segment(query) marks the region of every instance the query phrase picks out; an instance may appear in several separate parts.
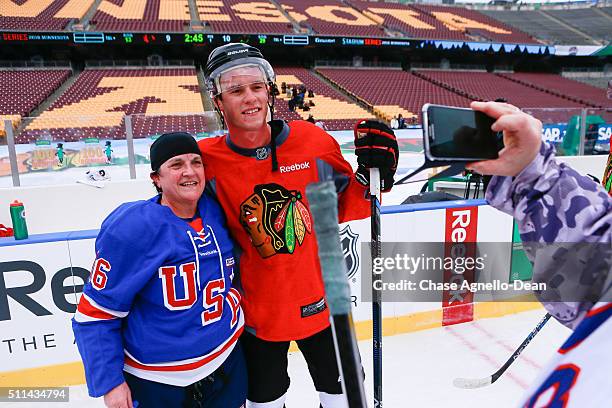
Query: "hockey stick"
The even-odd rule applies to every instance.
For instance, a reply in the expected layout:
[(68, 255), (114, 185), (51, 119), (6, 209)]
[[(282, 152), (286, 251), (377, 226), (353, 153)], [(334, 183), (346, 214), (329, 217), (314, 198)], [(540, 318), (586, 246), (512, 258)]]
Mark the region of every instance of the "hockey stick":
[(307, 188), (306, 192), (314, 222), (314, 227), (318, 244), (318, 251), (325, 287), (326, 299), (330, 312), (330, 318), (338, 366), (341, 376), (343, 392), (346, 396), (349, 408), (367, 408), (364, 387), (364, 379), (351, 312), (351, 295), (347, 275), (346, 265), (340, 241), (338, 221), (338, 203), (336, 190), (334, 182), (328, 181), (323, 183), (310, 184)]
[(533, 330), (530, 333), (504, 364), (501, 368), (491, 375), (487, 377), (479, 379), (457, 378), (454, 379), (453, 384), (457, 387), (467, 389), (472, 389), (484, 387), (490, 385), (496, 381), (513, 363), (516, 360), (526, 347), (538, 333), (551, 317), (549, 313), (546, 314)]
[[(373, 325), (373, 374), (374, 396), (374, 408), (382, 408), (382, 312), (381, 291), (375, 289), (372, 284), (372, 303)], [(380, 171), (376, 168), (370, 168), (370, 175), (371, 227), (371, 258), (373, 266), (374, 260), (381, 257), (380, 215), (380, 204), (379, 200), (380, 194)], [(374, 270), (372, 270), (372, 283), (375, 279)]]

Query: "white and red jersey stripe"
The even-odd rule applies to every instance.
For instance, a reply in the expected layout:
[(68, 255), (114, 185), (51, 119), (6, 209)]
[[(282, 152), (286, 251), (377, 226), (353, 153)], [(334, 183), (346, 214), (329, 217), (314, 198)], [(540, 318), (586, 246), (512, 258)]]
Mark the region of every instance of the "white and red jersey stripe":
[(187, 386), (213, 373), (226, 359), (232, 351), (242, 333), (244, 326), (244, 318), (241, 312), (239, 316), (239, 321), (234, 334), (212, 351), (206, 355), (190, 359), (163, 363), (147, 364), (140, 362), (126, 350), (124, 370), (138, 377), (157, 382), (178, 386)]
[(74, 318), (78, 323), (100, 321), (126, 317), (130, 313), (112, 310), (104, 307), (95, 302), (95, 301), (85, 294), (83, 294), (79, 302)]

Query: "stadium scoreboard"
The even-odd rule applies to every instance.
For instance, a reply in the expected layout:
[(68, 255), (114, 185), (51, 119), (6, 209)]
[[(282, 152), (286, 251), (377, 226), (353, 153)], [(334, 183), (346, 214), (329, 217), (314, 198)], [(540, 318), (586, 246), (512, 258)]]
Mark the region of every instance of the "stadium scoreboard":
[(492, 48), (494, 52), (498, 52), (502, 48), (507, 52), (512, 52), (517, 46), (520, 51), (530, 54), (555, 54), (555, 47), (538, 44), (517, 44), (482, 42), (472, 42), (379, 37), (353, 37), (295, 34), (251, 34), (190, 32), (156, 33), (132, 32), (114, 33), (94, 32), (84, 31), (82, 32), (0, 32), (0, 44), (47, 44), (70, 45), (90, 45), (101, 44), (130, 46), (135, 45), (205, 46), (209, 45), (214, 47), (232, 42), (240, 42), (258, 46), (274, 45), (295, 46), (365, 47), (387, 47), (422, 48), (433, 44), (436, 48), (449, 49), (459, 48), (466, 46), (472, 51), (486, 51)]
[(414, 45), (416, 41), (381, 38), (364, 38), (302, 35), (296, 34), (268, 34), (190, 33), (114, 33), (92, 32), (68, 32), (64, 33), (40, 32), (1, 32), (0, 42), (9, 43), (27, 43), (86, 44), (163, 44), (176, 45), (180, 44), (203, 45), (219, 45), (232, 42), (242, 42), (257, 45), (276, 44), (302, 46), (317, 45), (386, 46), (409, 46)]

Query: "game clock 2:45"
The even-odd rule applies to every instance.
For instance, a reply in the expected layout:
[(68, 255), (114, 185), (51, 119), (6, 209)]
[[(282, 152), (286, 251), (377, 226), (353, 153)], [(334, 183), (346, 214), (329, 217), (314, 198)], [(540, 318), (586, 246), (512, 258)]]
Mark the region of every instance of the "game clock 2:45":
[(200, 33), (188, 34), (190, 33), (185, 33), (184, 36), (184, 43), (204, 43), (205, 39), (205, 38), (204, 34)]

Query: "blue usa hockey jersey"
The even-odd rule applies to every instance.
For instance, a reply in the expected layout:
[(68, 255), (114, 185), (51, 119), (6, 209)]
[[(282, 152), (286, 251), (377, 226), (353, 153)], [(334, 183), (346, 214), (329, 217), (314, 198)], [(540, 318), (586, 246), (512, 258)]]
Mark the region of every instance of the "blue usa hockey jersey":
[(202, 220), (202, 229), (198, 231), (184, 220), (177, 217), (168, 207), (158, 204), (159, 197), (123, 204), (111, 213), (103, 223), (95, 244), (96, 256), (89, 281), (85, 286), (73, 322), (75, 337), (84, 365), (89, 394), (95, 397), (103, 395), (124, 381), (123, 370), (148, 380), (184, 387), (207, 376), (219, 367), (232, 350), (243, 328), (244, 320), (240, 306), (240, 294), (232, 285), (234, 268), (233, 245), (226, 228), (224, 215), (215, 200), (205, 193), (198, 202), (199, 214)]

